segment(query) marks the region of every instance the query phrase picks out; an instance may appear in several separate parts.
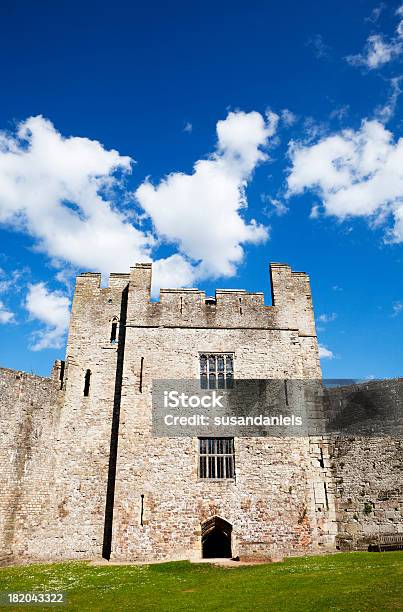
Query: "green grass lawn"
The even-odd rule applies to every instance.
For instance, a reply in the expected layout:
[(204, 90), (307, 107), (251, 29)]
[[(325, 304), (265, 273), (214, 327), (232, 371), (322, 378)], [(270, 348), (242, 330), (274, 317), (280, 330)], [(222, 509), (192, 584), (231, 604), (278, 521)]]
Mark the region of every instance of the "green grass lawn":
[[(353, 612), (388, 610), (403, 610), (403, 552), (383, 553), (344, 553), (320, 557), (292, 558), (284, 562), (228, 569), (204, 564), (191, 564), (185, 561), (153, 565), (131, 566), (96, 566), (76, 562), (10, 567), (0, 569), (0, 591), (66, 591), (67, 605), (60, 608), (71, 610), (98, 610), (181, 611), (216, 612), (294, 611), (348, 610)], [(27, 610), (32, 606), (8, 607), (9, 610)]]

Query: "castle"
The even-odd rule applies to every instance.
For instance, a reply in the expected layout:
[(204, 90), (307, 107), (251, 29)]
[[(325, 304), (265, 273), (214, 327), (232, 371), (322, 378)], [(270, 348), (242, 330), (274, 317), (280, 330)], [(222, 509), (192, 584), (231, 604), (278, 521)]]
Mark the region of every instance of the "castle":
[[(213, 299), (196, 289), (161, 289), (159, 302), (150, 300), (152, 264), (136, 264), (128, 274), (110, 274), (109, 287), (101, 287), (101, 274), (87, 272), (77, 277), (65, 362), (56, 362), (50, 379), (0, 368), (0, 563), (73, 559), (157, 560), (228, 556), (244, 559), (273, 559), (288, 555), (313, 554), (363, 547), (374, 533), (402, 532), (401, 437), (348, 436), (236, 437), (211, 438), (154, 436), (152, 429), (152, 384), (155, 379), (197, 379), (208, 375), (225, 383), (233, 379), (320, 380), (321, 373), (309, 278), (284, 264), (270, 265), (272, 306), (265, 305), (263, 293), (251, 293), (241, 290), (217, 290)], [(364, 389), (374, 405), (383, 404), (386, 395), (402, 407), (402, 388), (400, 380), (368, 383), (357, 392), (357, 387), (324, 391), (327, 404), (340, 408)]]

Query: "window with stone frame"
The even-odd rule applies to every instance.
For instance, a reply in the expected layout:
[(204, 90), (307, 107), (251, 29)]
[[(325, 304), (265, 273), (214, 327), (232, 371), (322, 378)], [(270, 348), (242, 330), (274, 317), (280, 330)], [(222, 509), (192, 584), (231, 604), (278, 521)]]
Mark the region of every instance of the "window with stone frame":
[(199, 479), (214, 479), (218, 480), (225, 479), (235, 479), (235, 465), (234, 438), (222, 438), (214, 437), (212, 438), (202, 437), (198, 439), (199, 445)]
[(200, 353), (200, 378), (201, 388), (206, 389), (224, 389), (233, 387), (234, 373), (234, 355), (231, 353)]
[(89, 369), (87, 369), (85, 374), (84, 381), (84, 388), (83, 393), (84, 397), (88, 397), (90, 393), (91, 377), (91, 370)]
[(110, 340), (111, 344), (116, 344), (118, 341), (118, 321), (117, 317), (113, 317), (112, 321), (111, 322), (111, 331)]

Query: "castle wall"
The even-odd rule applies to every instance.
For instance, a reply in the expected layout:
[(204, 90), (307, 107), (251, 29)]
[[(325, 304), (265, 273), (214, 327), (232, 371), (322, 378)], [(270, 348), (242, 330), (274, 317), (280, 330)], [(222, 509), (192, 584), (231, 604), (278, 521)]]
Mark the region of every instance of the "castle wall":
[(6, 563), (16, 559), (37, 559), (46, 555), (48, 533), (47, 526), (53, 514), (56, 501), (54, 494), (54, 479), (56, 456), (54, 451), (59, 433), (60, 411), (60, 388), (59, 369), (54, 370), (52, 380), (16, 371), (0, 368), (0, 539), (0, 562)]
[[(403, 379), (391, 379), (325, 390), (325, 408), (327, 413), (338, 418), (338, 424), (346, 430), (337, 436), (332, 436), (331, 453), (338, 529), (337, 544), (341, 549), (366, 549), (376, 534), (403, 532), (403, 421)], [(374, 430), (370, 436), (359, 435), (360, 425)], [(346, 429), (351, 425), (358, 429), (358, 434), (349, 433)], [(378, 434), (384, 428), (385, 434)]]
[[(236, 478), (232, 481), (199, 480), (197, 469), (197, 440), (193, 438), (158, 438), (151, 435), (151, 392), (153, 379), (199, 379), (199, 352), (234, 353), (234, 374), (236, 379), (297, 378), (320, 378), (320, 370), (307, 275), (293, 276), (288, 266), (277, 266), (276, 297), (280, 306), (266, 307), (262, 295), (236, 291), (217, 291), (215, 301), (206, 301), (204, 293), (194, 290), (161, 291), (161, 302), (148, 302), (152, 270), (145, 264), (132, 269), (129, 292), (116, 489), (112, 557), (134, 559), (199, 558), (201, 554), (201, 523), (216, 514), (233, 525), (233, 553), (246, 557), (264, 557), (318, 551), (332, 546), (334, 529), (331, 484), (324, 493), (329, 465), (321, 467), (318, 459), (321, 445), (326, 458), (327, 446), (321, 439), (310, 441), (306, 438), (236, 438), (235, 443)], [(288, 318), (281, 314), (281, 308), (288, 308)], [(280, 283), (284, 271), (284, 286)]]

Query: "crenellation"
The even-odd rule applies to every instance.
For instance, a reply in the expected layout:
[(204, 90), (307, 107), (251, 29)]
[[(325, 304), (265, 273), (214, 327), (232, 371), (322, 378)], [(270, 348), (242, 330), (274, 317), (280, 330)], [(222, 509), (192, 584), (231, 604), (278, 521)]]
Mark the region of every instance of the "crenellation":
[(140, 292), (145, 295), (149, 301), (151, 293), (151, 288), (152, 266), (150, 263), (138, 263), (130, 269), (130, 286), (131, 290)]
[(288, 296), (286, 301), (280, 299), (278, 306), (265, 306), (264, 292), (248, 292), (242, 289), (216, 290), (215, 297), (206, 299), (205, 292), (194, 289), (160, 289), (160, 301), (150, 301), (151, 267), (143, 265), (132, 268), (132, 275), (129, 287), (128, 326), (169, 326), (202, 328), (209, 327), (226, 328), (299, 329), (301, 335), (316, 336), (313, 320), (311, 298), (309, 288), (309, 278), (303, 273), (294, 274), (288, 266), (278, 264), (273, 270), (276, 278), (274, 291), (281, 296), (284, 286), (291, 278), (292, 297)]
[(86, 287), (101, 288), (101, 273), (86, 272), (81, 274), (76, 277), (76, 285), (78, 290), (81, 287)]
[(117, 289), (121, 291), (127, 286), (130, 280), (130, 274), (122, 273), (111, 273), (109, 279), (109, 286), (111, 290)]
[(309, 276), (303, 272), (293, 272), (290, 267), (284, 264), (272, 263), (270, 267), (271, 282), (272, 288), (272, 301), (277, 313), (277, 323), (283, 326), (286, 322), (299, 328), (301, 334), (308, 336), (316, 336)]

